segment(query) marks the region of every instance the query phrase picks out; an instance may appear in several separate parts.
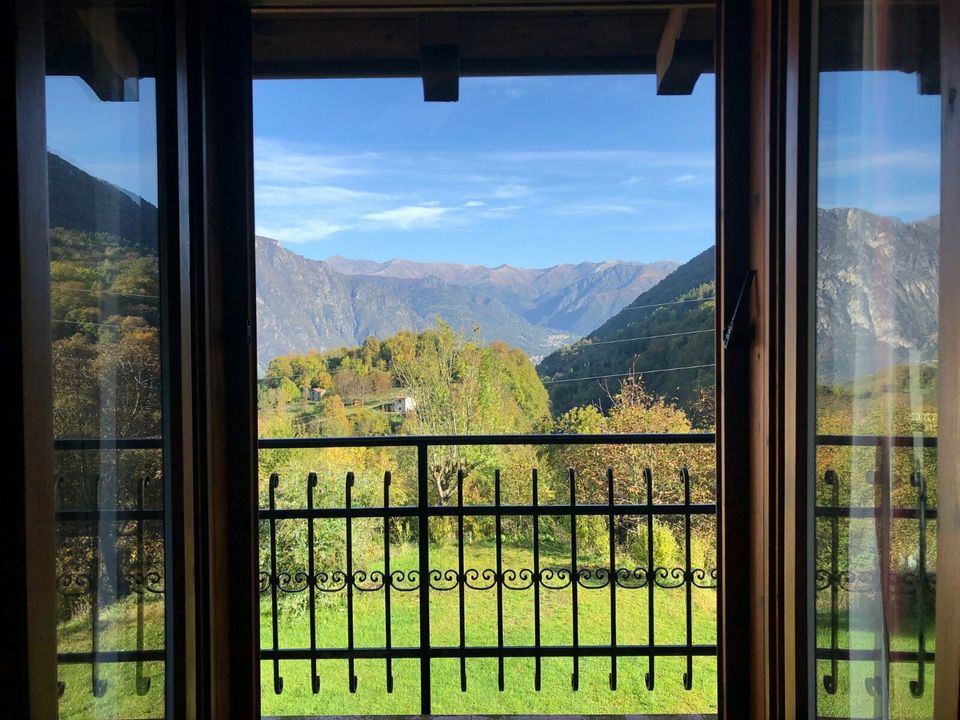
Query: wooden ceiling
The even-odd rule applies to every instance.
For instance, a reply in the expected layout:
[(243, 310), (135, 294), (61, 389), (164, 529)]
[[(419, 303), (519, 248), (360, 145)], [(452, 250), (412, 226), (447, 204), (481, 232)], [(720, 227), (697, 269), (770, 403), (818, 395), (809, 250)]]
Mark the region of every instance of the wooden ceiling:
[(378, 13), (292, 10), (254, 12), (253, 71), (257, 78), (304, 77), (417, 77), (425, 70), (423, 56), (435, 47), (455, 48), (456, 74), (461, 77), (515, 75), (629, 73), (658, 74), (658, 89), (662, 94), (685, 94), (691, 92), (699, 75), (713, 70), (714, 9), (709, 2), (678, 4), (648, 3), (629, 6), (533, 8), (528, 2), (507, 10), (483, 2), (468, 9), (446, 5), (443, 10), (417, 12), (389, 10)]
[[(426, 100), (456, 100), (459, 77), (479, 76), (587, 74), (656, 74), (659, 94), (688, 94), (702, 74), (714, 71), (715, 3), (702, 0), (651, 1), (647, 0), (379, 0), (250, 0), (253, 23), (252, 53), (254, 78), (423, 77)], [(48, 74), (81, 76), (102, 100), (135, 100), (138, 78), (153, 76), (153, 58), (141, 50), (153, 46), (154, 19), (146, 1), (131, 2), (120, 9), (75, 0), (54, 0), (47, 24)], [(939, 3), (935, 0), (887, 0), (883, 5), (883, 23), (898, 30), (888, 34), (880, 51), (862, 41), (876, 19), (865, 14), (863, 0), (821, 0), (820, 68), (824, 71), (868, 68), (918, 73), (918, 92), (939, 93)]]

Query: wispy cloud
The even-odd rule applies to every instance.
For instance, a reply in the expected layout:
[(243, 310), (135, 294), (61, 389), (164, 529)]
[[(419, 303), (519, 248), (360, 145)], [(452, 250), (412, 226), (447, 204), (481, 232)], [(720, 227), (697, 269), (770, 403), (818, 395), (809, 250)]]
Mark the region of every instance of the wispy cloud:
[(504, 199), (524, 197), (530, 195), (532, 191), (529, 187), (523, 184), (515, 183), (506, 183), (495, 188), (492, 194), (494, 197)]
[(360, 202), (379, 201), (389, 200), (392, 196), (387, 194), (356, 190), (343, 187), (328, 185), (310, 185), (300, 186), (278, 185), (265, 185), (261, 184), (256, 187), (255, 193), (257, 205), (282, 206), (309, 206), (339, 204), (355, 204)]
[(575, 204), (563, 205), (554, 208), (554, 212), (559, 215), (579, 217), (577, 216), (603, 216), (615, 214), (632, 214), (636, 212), (636, 208), (628, 204), (608, 203), (579, 203)]
[(390, 227), (405, 230), (420, 227), (429, 227), (436, 226), (444, 215), (450, 212), (450, 208), (442, 207), (434, 204), (426, 205), (407, 205), (383, 211), (367, 213), (362, 218), (377, 227)]
[(255, 175), (257, 183), (294, 184), (323, 183), (336, 178), (359, 176), (367, 174), (360, 161), (367, 163), (376, 159), (376, 154), (348, 155), (326, 154), (315, 149), (292, 146), (286, 143), (270, 139), (254, 138), (254, 161)]
[(545, 162), (556, 163), (626, 163), (639, 167), (657, 168), (668, 167), (712, 168), (716, 162), (712, 152), (668, 152), (628, 149), (563, 149), (561, 150), (544, 150), (492, 153), (491, 158), (511, 163), (541, 163)]
[(707, 184), (713, 181), (712, 175), (701, 173), (691, 173), (684, 173), (671, 177), (668, 182), (672, 187), (689, 187)]
[(940, 169), (940, 154), (936, 148), (922, 149), (912, 149), (896, 151), (859, 153), (856, 146), (847, 148), (840, 143), (825, 151), (821, 149), (820, 176), (831, 177), (847, 176), (878, 171), (921, 172), (934, 172)]
[(285, 243), (294, 244), (303, 244), (321, 241), (336, 233), (350, 229), (349, 226), (334, 224), (322, 219), (313, 218), (301, 220), (293, 225), (280, 227), (263, 226), (259, 225), (255, 228), (257, 234), (275, 239)]

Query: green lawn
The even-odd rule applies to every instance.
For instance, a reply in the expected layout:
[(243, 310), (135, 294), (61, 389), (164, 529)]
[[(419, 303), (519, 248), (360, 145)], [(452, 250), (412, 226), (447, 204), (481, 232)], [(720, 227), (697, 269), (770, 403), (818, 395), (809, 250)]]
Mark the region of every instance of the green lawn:
[[(542, 692), (533, 692), (534, 660), (525, 658), (505, 660), (505, 691), (497, 691), (497, 659), (473, 659), (467, 661), (468, 691), (459, 690), (459, 660), (436, 660), (432, 662), (433, 712), (447, 714), (474, 713), (681, 713), (716, 712), (716, 659), (694, 658), (694, 688), (686, 692), (681, 684), (686, 661), (679, 658), (656, 658), (655, 690), (649, 693), (643, 684), (648, 662), (645, 658), (621, 658), (618, 662), (618, 691), (608, 689), (609, 658), (582, 658), (579, 692), (571, 691), (572, 659), (553, 658), (542, 660)], [(384, 660), (357, 661), (358, 692), (348, 693), (346, 661), (319, 662), (320, 693), (311, 692), (309, 662), (282, 661), (283, 693), (274, 693), (272, 662), (261, 664), (264, 715), (374, 714), (415, 714), (419, 712), (419, 661), (394, 661), (394, 693), (386, 694)], [(466, 641), (468, 645), (496, 645), (496, 591), (466, 591)], [(609, 643), (609, 589), (579, 589), (580, 644)], [(568, 645), (571, 641), (571, 591), (541, 590), (542, 644)], [(647, 643), (647, 589), (618, 589), (618, 642), (625, 644)], [(658, 644), (684, 644), (684, 590), (656, 589), (655, 633)], [(505, 644), (533, 645), (533, 591), (504, 591)], [(384, 641), (384, 613), (383, 592), (356, 594), (356, 645), (382, 646)], [(458, 593), (431, 591), (431, 641), (436, 645), (458, 644)], [(419, 622), (417, 593), (393, 592), (393, 645), (408, 646), (418, 644)], [(280, 597), (281, 621), (280, 647), (309, 647), (309, 621), (301, 597)], [(346, 646), (346, 607), (339, 597), (324, 601), (317, 613), (318, 643), (337, 648)], [(694, 644), (716, 643), (715, 591), (694, 589)], [(484, 546), (470, 546), (468, 565), (479, 568), (495, 568), (494, 549)], [(456, 567), (456, 547), (433, 548), (430, 566), (443, 569)], [(530, 550), (504, 549), (504, 568), (531, 567)], [(262, 596), (261, 642), (264, 647), (272, 645), (269, 595)], [(417, 566), (413, 548), (396, 549), (394, 569), (408, 569)], [(569, 565), (569, 556), (541, 554), (541, 565)]]

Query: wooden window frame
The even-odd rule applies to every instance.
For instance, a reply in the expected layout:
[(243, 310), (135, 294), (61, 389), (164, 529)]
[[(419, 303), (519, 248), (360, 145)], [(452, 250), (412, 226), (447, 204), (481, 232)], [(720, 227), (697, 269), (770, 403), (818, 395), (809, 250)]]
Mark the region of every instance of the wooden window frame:
[[(806, 0), (720, 0), (717, 13), (716, 54), (717, 99), (718, 399), (719, 715), (731, 718), (806, 718), (814, 692), (807, 681), (809, 581), (804, 552), (812, 529), (805, 496), (809, 454), (811, 303), (811, 161), (815, 156), (815, 108), (809, 95), (814, 21)], [(163, 258), (169, 298), (164, 306), (165, 331), (176, 336), (164, 358), (170, 427), (166, 427), (165, 470), (178, 478), (166, 500), (173, 516), (168, 523), (171, 653), (167, 661), (171, 716), (190, 718), (256, 718), (260, 716), (257, 571), (256, 429), (250, 5), (239, 0), (169, 0), (163, 4), (158, 128), (163, 224), (180, 239)], [(3, 356), (22, 378), (21, 387), (5, 386), (5, 427), (16, 448), (13, 495), (0, 508), (8, 541), (3, 568), (12, 578), (26, 577), (3, 595), (3, 616), (27, 619), (0, 647), (3, 692), (24, 719), (56, 717), (53, 570), (53, 484), (30, 480), (52, 474), (52, 438), (50, 362), (39, 342), (49, 337), (49, 280), (46, 276), (44, 153), (42, 15), (31, 0), (16, 0), (4, 37), (4, 115), (2, 168), (19, 192), (3, 196), (6, 217), (16, 218), (15, 244), (21, 262), (4, 264), (3, 307), (14, 330)], [(950, 203), (960, 192), (960, 5), (943, 4), (942, 275), (960, 277), (960, 203)], [(960, 563), (945, 563), (938, 571), (938, 624), (935, 704), (938, 718), (959, 717), (960, 655)], [(941, 326), (940, 470), (960, 479), (960, 408), (948, 403), (960, 394), (960, 327)], [(944, 546), (960, 542), (960, 484), (941, 483), (939, 541)], [(747, 325), (727, 351), (718, 344), (747, 272), (757, 272), (749, 294)], [(960, 285), (941, 284), (942, 317), (960, 303)]]

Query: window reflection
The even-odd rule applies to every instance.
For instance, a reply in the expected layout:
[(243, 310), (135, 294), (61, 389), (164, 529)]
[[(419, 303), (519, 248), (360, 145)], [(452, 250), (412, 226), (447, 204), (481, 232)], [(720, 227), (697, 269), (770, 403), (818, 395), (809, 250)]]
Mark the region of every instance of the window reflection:
[(161, 363), (159, 243), (157, 205), (156, 112), (152, 64), (153, 16), (151, 8), (122, 8), (96, 3), (49, 3), (47, 25), (47, 125), (56, 456), (58, 637), (60, 717), (158, 718), (164, 715), (164, 597)]
[(937, 476), (937, 362), (939, 234), (939, 177), (938, 16), (936, 3), (822, 2), (820, 10), (816, 348), (815, 598), (817, 717), (932, 717), (933, 689)]

